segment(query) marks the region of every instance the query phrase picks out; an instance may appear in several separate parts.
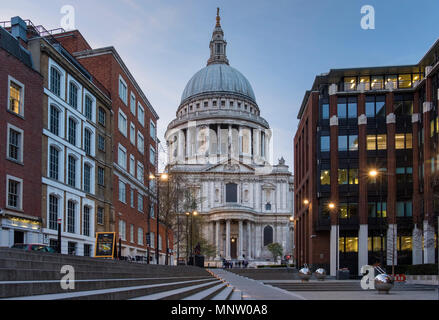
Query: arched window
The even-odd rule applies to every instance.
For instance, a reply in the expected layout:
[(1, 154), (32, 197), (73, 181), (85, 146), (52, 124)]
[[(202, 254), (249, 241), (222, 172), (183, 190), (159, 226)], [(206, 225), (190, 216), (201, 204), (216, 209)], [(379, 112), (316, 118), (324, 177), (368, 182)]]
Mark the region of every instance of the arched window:
[(273, 228), (270, 226), (266, 226), (264, 229), (264, 246), (268, 246), (266, 245), (273, 243)]
[(85, 129), (84, 134), (84, 149), (87, 155), (90, 155), (91, 153), (91, 141), (92, 133), (89, 129)]
[(84, 206), (83, 217), (83, 234), (86, 236), (90, 236), (90, 207), (86, 206)]
[(91, 96), (86, 95), (85, 98), (85, 115), (88, 120), (92, 121), (92, 110), (93, 100), (89, 97)]
[(84, 167), (84, 191), (90, 193), (91, 191), (91, 166), (87, 164), (85, 164)]
[(68, 177), (67, 181), (70, 186), (75, 187), (76, 185), (76, 158), (70, 155), (68, 158)]
[(70, 233), (75, 233), (75, 218), (76, 204), (74, 201), (70, 200), (69, 200), (67, 204), (67, 231)]
[(50, 130), (53, 134), (58, 135), (59, 135), (59, 128), (60, 116), (60, 112), (58, 108), (56, 106), (52, 105), (50, 107)]
[(50, 147), (49, 156), (49, 177), (53, 179), (58, 180), (59, 176), (59, 151), (56, 147), (52, 146)]
[(59, 71), (54, 67), (51, 67), (50, 74), (50, 89), (52, 92), (58, 96), (62, 95), (61, 94), (61, 75)]
[(74, 145), (76, 145), (76, 133), (77, 123), (73, 118), (69, 118), (68, 136), (68, 142)]
[(237, 203), (237, 184), (233, 183), (229, 183), (227, 184), (226, 185), (226, 202), (229, 203)]
[(271, 211), (271, 203), (267, 202), (265, 206), (265, 210), (267, 211)]
[(51, 194), (50, 196), (49, 194), (49, 216), (48, 218), (49, 222), (49, 229), (53, 230), (57, 230), (58, 228), (57, 220), (58, 218), (58, 210), (59, 200), (56, 196)]
[(72, 82), (70, 82), (69, 85), (69, 103), (73, 108), (77, 109), (78, 105), (78, 87)]

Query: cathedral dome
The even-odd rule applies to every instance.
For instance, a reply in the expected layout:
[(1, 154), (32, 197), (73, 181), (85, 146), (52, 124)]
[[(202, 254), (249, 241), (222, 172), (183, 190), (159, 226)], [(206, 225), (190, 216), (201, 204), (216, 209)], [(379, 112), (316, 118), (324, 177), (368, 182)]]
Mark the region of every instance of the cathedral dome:
[(186, 86), (182, 95), (181, 102), (198, 95), (206, 93), (228, 93), (240, 95), (256, 103), (254, 92), (249, 82), (244, 75), (234, 68), (224, 63), (214, 63), (216, 64), (211, 64), (197, 72), (189, 81)]

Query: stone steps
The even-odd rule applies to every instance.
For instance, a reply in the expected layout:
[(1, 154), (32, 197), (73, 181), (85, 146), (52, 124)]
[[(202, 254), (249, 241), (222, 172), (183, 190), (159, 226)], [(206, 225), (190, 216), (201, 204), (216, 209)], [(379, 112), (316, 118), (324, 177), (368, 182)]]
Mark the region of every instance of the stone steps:
[[(15, 300), (79, 300), (166, 299), (206, 300), (213, 298), (234, 299), (242, 298), (240, 294), (225, 282), (213, 276), (207, 270), (191, 266), (168, 266), (131, 263), (124, 261), (100, 260), (93, 258), (71, 256), (0, 248), (0, 299)], [(74, 267), (75, 273), (74, 289), (62, 290), (60, 281), (64, 275), (60, 273), (61, 267), (65, 265), (70, 265)]]

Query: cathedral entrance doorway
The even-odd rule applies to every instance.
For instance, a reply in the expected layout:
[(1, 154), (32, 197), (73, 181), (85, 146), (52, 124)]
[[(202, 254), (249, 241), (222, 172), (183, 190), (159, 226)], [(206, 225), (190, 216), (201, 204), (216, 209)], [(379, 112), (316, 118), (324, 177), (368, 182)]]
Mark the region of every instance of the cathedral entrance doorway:
[(231, 246), (230, 244), (231, 252), (231, 258), (233, 259), (237, 259), (237, 238), (235, 237), (231, 237), (230, 242), (231, 240)]

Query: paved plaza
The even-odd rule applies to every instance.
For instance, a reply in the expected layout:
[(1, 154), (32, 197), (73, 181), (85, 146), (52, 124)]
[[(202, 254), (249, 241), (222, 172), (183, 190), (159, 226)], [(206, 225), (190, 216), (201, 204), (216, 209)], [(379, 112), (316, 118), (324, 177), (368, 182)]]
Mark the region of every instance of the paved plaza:
[[(264, 300), (439, 300), (439, 295), (437, 289), (432, 286), (406, 286), (398, 285), (388, 294), (380, 294), (374, 290), (358, 290), (359, 284), (359, 280), (327, 280), (323, 283), (315, 280), (310, 280), (309, 284), (313, 285), (314, 289), (293, 291), (285, 290), (274, 286), (274, 284), (292, 284), (301, 285), (301, 280), (255, 280), (221, 269), (210, 269), (210, 271), (218, 277), (228, 282), (230, 285), (243, 292), (243, 296), (247, 299)], [(315, 289), (315, 285), (320, 283), (322, 287), (328, 284), (332, 286), (338, 284), (342, 287), (348, 288), (348, 290), (339, 289), (341, 290), (332, 291)]]

